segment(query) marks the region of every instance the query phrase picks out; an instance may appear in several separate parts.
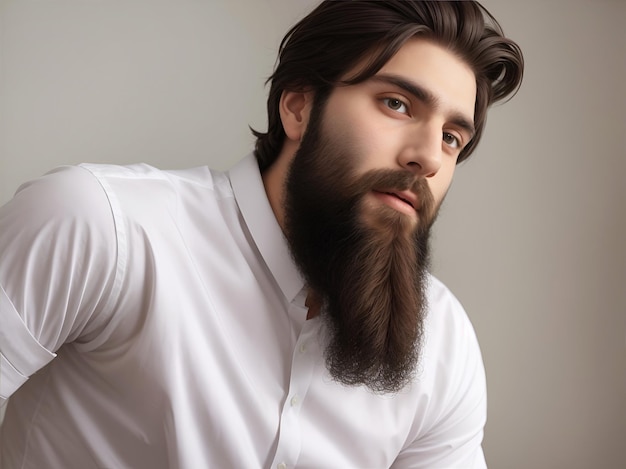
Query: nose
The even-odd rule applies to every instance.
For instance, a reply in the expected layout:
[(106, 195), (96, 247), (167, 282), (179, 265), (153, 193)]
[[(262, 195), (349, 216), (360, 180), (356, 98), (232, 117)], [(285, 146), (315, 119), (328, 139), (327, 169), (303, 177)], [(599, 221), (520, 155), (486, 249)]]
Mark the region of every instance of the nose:
[(401, 166), (421, 177), (432, 177), (438, 172), (441, 166), (443, 154), (442, 141), (442, 131), (441, 127), (434, 125), (422, 124), (419, 129), (413, 129), (404, 147), (399, 155), (398, 161)]

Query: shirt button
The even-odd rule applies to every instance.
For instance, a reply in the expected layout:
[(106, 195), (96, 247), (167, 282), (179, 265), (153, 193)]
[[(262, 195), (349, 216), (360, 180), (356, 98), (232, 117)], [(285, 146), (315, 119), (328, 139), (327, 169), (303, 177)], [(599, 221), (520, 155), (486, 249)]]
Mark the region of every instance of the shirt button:
[(306, 351), (306, 346), (304, 343), (300, 345), (299, 349), (300, 353), (305, 353)]
[(287, 469), (287, 467), (286, 463), (282, 462), (277, 465), (277, 469)]
[(290, 402), (292, 407), (296, 406), (299, 402), (299, 400), (298, 395), (294, 395), (291, 400)]

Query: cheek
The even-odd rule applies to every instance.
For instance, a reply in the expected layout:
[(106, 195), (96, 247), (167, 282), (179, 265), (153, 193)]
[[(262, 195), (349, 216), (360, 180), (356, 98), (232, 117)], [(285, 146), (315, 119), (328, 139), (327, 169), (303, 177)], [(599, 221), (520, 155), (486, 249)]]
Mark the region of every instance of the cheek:
[(380, 128), (361, 123), (354, 121), (353, 125), (344, 130), (342, 136), (339, 140), (344, 153), (350, 161), (355, 174), (362, 174), (368, 171), (373, 170), (394, 167), (394, 156), (397, 151), (394, 146), (395, 140), (393, 134), (382, 132)]
[(344, 163), (349, 163), (349, 167), (357, 173), (363, 172), (362, 170), (374, 165), (375, 156), (378, 152), (380, 147), (375, 140), (371, 138), (372, 133), (355, 121), (356, 120), (331, 120), (326, 127), (326, 134), (330, 148), (334, 154), (339, 156)]
[(338, 151), (349, 156), (353, 164), (358, 164), (357, 172), (366, 169), (372, 169), (381, 164), (379, 159), (385, 152), (389, 152), (389, 142), (385, 138), (392, 139), (388, 132), (381, 128), (381, 123), (376, 121), (374, 110), (360, 100), (346, 102), (338, 100), (327, 108), (327, 117), (324, 121), (324, 132)]

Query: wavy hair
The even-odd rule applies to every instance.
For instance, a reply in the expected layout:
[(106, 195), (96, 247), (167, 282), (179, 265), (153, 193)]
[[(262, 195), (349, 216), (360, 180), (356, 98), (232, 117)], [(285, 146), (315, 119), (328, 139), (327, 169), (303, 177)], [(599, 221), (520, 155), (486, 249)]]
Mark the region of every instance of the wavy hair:
[[(513, 96), (521, 85), (524, 64), (522, 52), (516, 43), (505, 37), (497, 20), (481, 5), (476, 1), (362, 0), (326, 0), (287, 32), (280, 45), (277, 65), (266, 83), (271, 83), (267, 104), (268, 120), (268, 132), (261, 132), (251, 129), (257, 140), (255, 146), (255, 154), (262, 172), (274, 162), (283, 146), (285, 135), (279, 113), (279, 102), (283, 91), (297, 91), (312, 90), (317, 106), (325, 101), (334, 87), (360, 83), (371, 77), (411, 38), (418, 35), (442, 45), (465, 61), (475, 73), (477, 90), (474, 120), (476, 133), (459, 155), (458, 162), (465, 161), (474, 150), (482, 135), (489, 106), (496, 102)], [(349, 80), (341, 80), (345, 74), (367, 58), (367, 65)]]

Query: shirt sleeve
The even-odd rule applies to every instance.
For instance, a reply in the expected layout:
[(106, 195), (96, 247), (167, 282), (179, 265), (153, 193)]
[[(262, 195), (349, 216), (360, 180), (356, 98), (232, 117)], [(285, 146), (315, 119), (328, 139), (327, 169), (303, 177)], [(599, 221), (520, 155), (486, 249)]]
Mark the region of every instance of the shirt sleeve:
[(98, 180), (88, 171), (79, 167), (64, 167), (21, 186), (12, 200), (0, 209), (0, 403), (7, 399), (34, 373), (53, 359), (56, 351), (65, 343), (90, 339), (106, 323), (105, 306), (110, 297), (115, 280), (117, 257), (116, 229), (108, 199)]
[(467, 315), (461, 305), (452, 294), (446, 291), (445, 300), (437, 303), (442, 307), (434, 313), (448, 319), (440, 321), (445, 324), (438, 328), (437, 347), (428, 352), (436, 356), (437, 363), (431, 400), (431, 412), (433, 417), (428, 428), (403, 449), (392, 467), (396, 469), (414, 468), (435, 469), (485, 469), (486, 464), (482, 448), (482, 443), (487, 411), (486, 379), (483, 361), (476, 335)]

